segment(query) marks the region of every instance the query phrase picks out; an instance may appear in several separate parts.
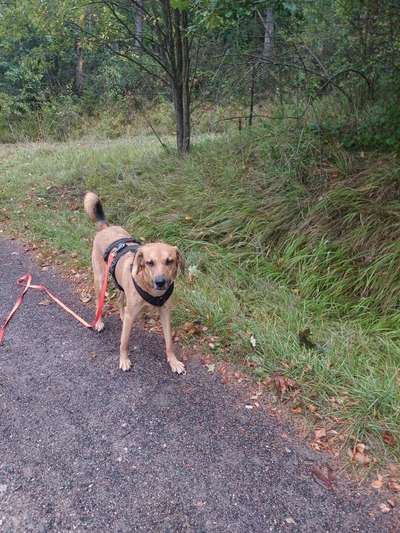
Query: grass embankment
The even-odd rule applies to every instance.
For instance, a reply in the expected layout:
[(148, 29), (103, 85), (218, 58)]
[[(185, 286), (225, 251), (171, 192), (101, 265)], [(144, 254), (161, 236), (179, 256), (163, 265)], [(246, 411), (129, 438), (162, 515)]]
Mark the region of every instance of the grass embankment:
[[(332, 138), (325, 146), (311, 129), (277, 122), (245, 133), (197, 141), (190, 156), (179, 160), (175, 153), (166, 154), (153, 139), (139, 137), (100, 143), (24, 146), (0, 160), (2, 168), (0, 206), (2, 220), (26, 236), (79, 256), (82, 265), (89, 266), (89, 244), (94, 229), (80, 208), (83, 191), (96, 190), (103, 200), (109, 220), (126, 225), (135, 236), (177, 243), (185, 251), (191, 276), (179, 287), (175, 323), (198, 320), (220, 338), (215, 349), (228, 347), (231, 356), (253, 361), (257, 377), (263, 378), (272, 372), (282, 372), (301, 383), (306, 404), (314, 402), (323, 417), (339, 417), (343, 427), (358, 440), (382, 442), (383, 431), (389, 431), (400, 442), (400, 343), (399, 326), (400, 242), (399, 165), (394, 155), (379, 159), (345, 151)], [(309, 350), (299, 344), (298, 332), (310, 327), (317, 347)], [(255, 348), (249, 340), (255, 337)]]

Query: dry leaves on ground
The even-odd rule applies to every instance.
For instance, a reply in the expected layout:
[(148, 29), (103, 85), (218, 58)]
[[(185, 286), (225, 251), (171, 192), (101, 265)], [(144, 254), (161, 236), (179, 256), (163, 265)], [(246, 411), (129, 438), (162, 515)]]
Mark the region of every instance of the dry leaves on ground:
[(392, 478), (388, 480), (388, 484), (387, 485), (389, 489), (390, 490), (396, 493), (400, 493), (400, 483), (399, 483)]
[(385, 503), (381, 503), (379, 506), (380, 511), (383, 513), (387, 513), (391, 511), (391, 507)]
[(336, 453), (335, 444), (338, 437), (340, 437), (337, 431), (332, 429), (328, 430), (324, 428), (317, 428), (314, 432), (314, 438), (310, 445), (314, 449), (318, 451), (326, 451), (332, 453)]
[(333, 490), (334, 486), (335, 476), (333, 470), (329, 465), (325, 464), (326, 465), (313, 465), (311, 471), (313, 479), (319, 484), (325, 488), (329, 490)]
[(92, 297), (90, 294), (86, 293), (81, 293), (80, 296), (80, 301), (84, 303), (89, 303), (87, 302), (91, 301)]
[(371, 487), (377, 490), (381, 489), (383, 487), (384, 481), (382, 475), (377, 474), (377, 479), (371, 482)]
[(272, 385), (278, 394), (281, 396), (287, 392), (293, 390), (297, 389), (298, 387), (297, 383), (292, 379), (286, 376), (279, 374), (273, 374), (264, 382), (266, 386)]
[(396, 442), (395, 438), (394, 437), (389, 431), (385, 431), (383, 434), (383, 440), (387, 445), (392, 447), (395, 446)]
[(194, 322), (186, 322), (182, 327), (183, 332), (188, 336), (192, 336), (199, 335), (203, 333), (203, 329), (201, 325), (201, 324)]
[(368, 466), (369, 465), (371, 461), (370, 457), (366, 454), (366, 445), (362, 443), (357, 443), (355, 447), (353, 449), (349, 449), (348, 452), (349, 456), (352, 461), (364, 466)]

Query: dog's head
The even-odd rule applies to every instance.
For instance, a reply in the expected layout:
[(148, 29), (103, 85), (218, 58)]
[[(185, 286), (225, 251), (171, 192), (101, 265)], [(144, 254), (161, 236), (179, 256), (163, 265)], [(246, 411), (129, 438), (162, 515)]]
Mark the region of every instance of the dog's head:
[(185, 265), (183, 257), (177, 247), (162, 243), (151, 243), (140, 246), (136, 254), (132, 272), (134, 276), (141, 274), (148, 286), (157, 291), (161, 292), (166, 290), (176, 278), (178, 271), (184, 272)]

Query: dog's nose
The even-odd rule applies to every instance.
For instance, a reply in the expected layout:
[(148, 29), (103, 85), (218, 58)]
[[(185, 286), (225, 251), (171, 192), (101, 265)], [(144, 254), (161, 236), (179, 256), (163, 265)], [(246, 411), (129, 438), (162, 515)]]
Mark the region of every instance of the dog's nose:
[(165, 280), (164, 276), (156, 276), (154, 280), (155, 285), (157, 289), (162, 289), (164, 288), (166, 284), (166, 278)]

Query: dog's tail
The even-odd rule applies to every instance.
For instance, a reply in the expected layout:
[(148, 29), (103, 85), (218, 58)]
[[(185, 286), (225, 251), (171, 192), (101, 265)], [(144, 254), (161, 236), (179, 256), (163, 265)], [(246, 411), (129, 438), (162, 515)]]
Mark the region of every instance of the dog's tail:
[(86, 192), (84, 199), (84, 208), (90, 219), (96, 222), (96, 228), (98, 231), (103, 229), (109, 225), (106, 219), (102, 205), (100, 200), (96, 194), (92, 192)]

